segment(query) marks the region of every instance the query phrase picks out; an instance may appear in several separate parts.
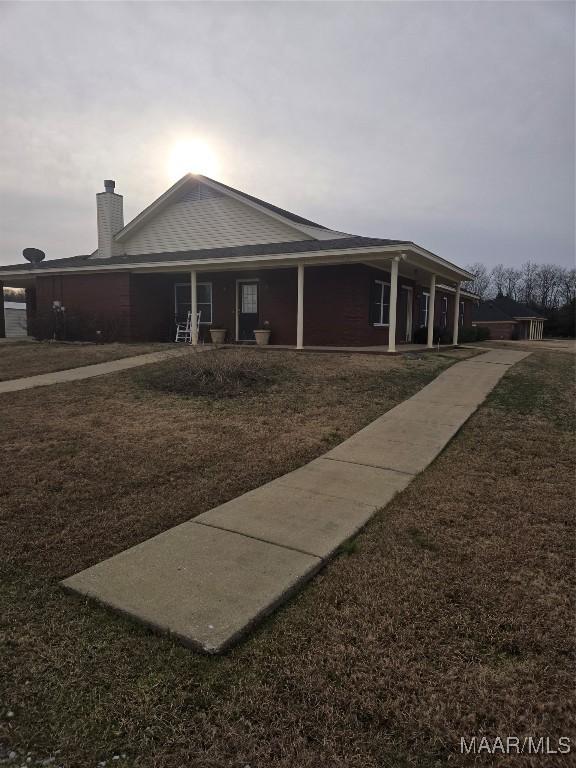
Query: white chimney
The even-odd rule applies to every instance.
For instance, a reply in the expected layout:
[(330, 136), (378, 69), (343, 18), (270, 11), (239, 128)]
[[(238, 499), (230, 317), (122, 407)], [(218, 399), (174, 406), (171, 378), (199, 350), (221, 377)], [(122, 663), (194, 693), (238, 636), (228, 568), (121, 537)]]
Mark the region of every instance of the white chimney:
[(122, 246), (114, 242), (113, 236), (124, 227), (123, 208), (123, 197), (115, 193), (115, 180), (104, 180), (105, 191), (97, 194), (97, 218), (98, 240), (98, 258), (107, 258), (123, 254)]

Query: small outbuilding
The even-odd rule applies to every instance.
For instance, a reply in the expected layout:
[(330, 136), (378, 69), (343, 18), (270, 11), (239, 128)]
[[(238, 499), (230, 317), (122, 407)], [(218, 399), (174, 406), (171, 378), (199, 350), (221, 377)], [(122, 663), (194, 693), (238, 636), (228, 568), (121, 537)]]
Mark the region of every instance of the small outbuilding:
[(513, 339), (536, 340), (542, 339), (544, 323), (547, 319), (528, 306), (500, 294), (496, 298), (480, 302), (472, 309), (472, 326), (485, 328), (489, 331), (491, 339)]
[(27, 337), (27, 313), (25, 303), (13, 302), (7, 301), (4, 305), (5, 334), (7, 338), (14, 337)]

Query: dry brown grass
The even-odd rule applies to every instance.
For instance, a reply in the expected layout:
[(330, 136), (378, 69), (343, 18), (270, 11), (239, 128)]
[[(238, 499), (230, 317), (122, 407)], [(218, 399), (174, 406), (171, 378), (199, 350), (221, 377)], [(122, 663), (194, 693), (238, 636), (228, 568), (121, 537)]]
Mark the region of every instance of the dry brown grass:
[(12, 342), (0, 344), (0, 381), (24, 377), (127, 357), (167, 348), (166, 344), (127, 344), (115, 343), (98, 345), (85, 343), (33, 342)]
[[(3, 420), (2, 441), (8, 448), (0, 470), (0, 484), (6, 489), (3, 538), (8, 562), (27, 563), (30, 568), (59, 577), (98, 561), (292, 469), (319, 455), (412, 393), (452, 361), (444, 357), (420, 356), (412, 360), (359, 355), (300, 355), (294, 352), (264, 353), (243, 348), (241, 357), (258, 365), (264, 360), (285, 372), (265, 390), (239, 398), (191, 397), (156, 392), (160, 380), (171, 386), (175, 370), (187, 371), (187, 357), (115, 375), (33, 391), (2, 395)], [(190, 353), (190, 359), (234, 360), (236, 349)]]
[[(262, 459), (266, 476), (305, 458), (339, 438), (329, 433), (338, 422), (342, 436), (414, 386), (410, 362), (377, 358), (359, 360), (323, 355), (287, 359), (302, 384), (293, 395), (281, 390), (255, 402), (203, 402), (139, 394), (128, 375), (74, 385), (76, 396), (62, 386), (47, 392), (41, 409), (28, 392), (11, 395), (6, 440), (14, 442), (10, 499), (2, 592), (4, 710), (0, 709), (7, 743), (45, 757), (59, 749), (62, 765), (83, 767), (125, 752), (120, 764), (150, 768), (262, 768), (376, 768), (406, 766), (470, 766), (471, 758), (458, 755), (460, 735), (574, 735), (571, 724), (574, 568), (572, 531), (574, 443), (566, 418), (573, 393), (572, 358), (539, 353), (518, 364), (433, 465), (366, 527), (349, 554), (334, 561), (311, 585), (240, 646), (223, 658), (204, 658), (105, 611), (62, 594), (53, 580), (200, 510), (214, 491), (214, 474), (224, 483), (223, 497), (255, 480), (253, 462)], [(502, 766), (570, 765), (569, 757), (499, 758)], [(170, 443), (176, 440), (180, 462), (168, 476)], [(38, 430), (46, 424), (46, 441), (37, 448)], [(551, 387), (554, 397), (540, 397), (540, 386)], [(202, 444), (208, 455), (189, 452)]]

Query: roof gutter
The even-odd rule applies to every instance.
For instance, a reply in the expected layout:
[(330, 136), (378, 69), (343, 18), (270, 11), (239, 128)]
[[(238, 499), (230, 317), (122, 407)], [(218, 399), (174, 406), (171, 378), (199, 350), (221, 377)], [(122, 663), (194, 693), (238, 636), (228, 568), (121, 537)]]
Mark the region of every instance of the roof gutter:
[(381, 254), (392, 258), (396, 254), (408, 251), (418, 254), (438, 265), (441, 271), (452, 273), (448, 278), (456, 281), (471, 279), (472, 275), (468, 272), (413, 244), (407, 243), (405, 245), (383, 246), (370, 246), (365, 248), (339, 249), (301, 253), (286, 253), (262, 255), (179, 260), (171, 261), (112, 263), (108, 265), (101, 263), (92, 265), (88, 263), (81, 266), (60, 267), (48, 268), (49, 261), (41, 268), (22, 270), (0, 271), (0, 279), (7, 277), (20, 277), (67, 273), (120, 271), (174, 269), (182, 268), (191, 269), (203, 269), (226, 266), (263, 264), (282, 261), (304, 263), (308, 261), (319, 264), (326, 260), (355, 257), (351, 260), (364, 260), (367, 254)]

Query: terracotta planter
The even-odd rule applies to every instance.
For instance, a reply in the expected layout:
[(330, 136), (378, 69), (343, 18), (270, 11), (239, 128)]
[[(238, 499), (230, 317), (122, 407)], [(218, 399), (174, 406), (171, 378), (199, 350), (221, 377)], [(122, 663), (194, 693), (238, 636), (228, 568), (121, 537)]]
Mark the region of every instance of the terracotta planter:
[(225, 340), (226, 334), (227, 333), (226, 329), (218, 329), (210, 328), (210, 334), (212, 343), (217, 344), (223, 344)]
[(270, 330), (255, 330), (254, 333), (256, 341), (256, 344), (261, 346), (270, 344), (269, 343), (271, 332)]

